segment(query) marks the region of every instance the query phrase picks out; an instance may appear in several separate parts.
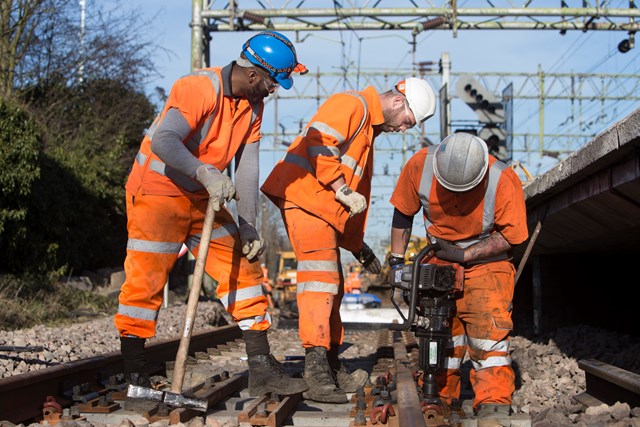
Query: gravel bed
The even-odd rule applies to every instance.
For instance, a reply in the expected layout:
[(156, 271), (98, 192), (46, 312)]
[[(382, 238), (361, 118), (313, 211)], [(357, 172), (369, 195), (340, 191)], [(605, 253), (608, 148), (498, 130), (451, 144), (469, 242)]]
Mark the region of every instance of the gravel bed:
[[(585, 390), (585, 374), (578, 366), (578, 360), (592, 358), (640, 374), (640, 339), (587, 326), (581, 325), (559, 329), (555, 333), (532, 340), (518, 335), (512, 338), (512, 356), (517, 376), (517, 387), (513, 404), (517, 411), (530, 414), (534, 427), (569, 426), (597, 426), (640, 427), (640, 407), (631, 408), (625, 403), (585, 408), (572, 398)], [(41, 326), (15, 331), (0, 331), (0, 346), (41, 346), (44, 350), (37, 352), (0, 351), (0, 378), (16, 375), (64, 362), (72, 361), (119, 350), (119, 339), (111, 316), (100, 316), (65, 327), (54, 328)], [(184, 303), (161, 309), (156, 340), (179, 336), (185, 308)], [(277, 324), (270, 332), (270, 341), (274, 354), (303, 355), (296, 330), (277, 329)], [(359, 331), (345, 337), (351, 346), (342, 354), (345, 359), (370, 356), (375, 353), (376, 333)], [(195, 331), (222, 324), (230, 320), (219, 303), (204, 301), (199, 303)], [(237, 369), (244, 369), (244, 360), (237, 360)]]

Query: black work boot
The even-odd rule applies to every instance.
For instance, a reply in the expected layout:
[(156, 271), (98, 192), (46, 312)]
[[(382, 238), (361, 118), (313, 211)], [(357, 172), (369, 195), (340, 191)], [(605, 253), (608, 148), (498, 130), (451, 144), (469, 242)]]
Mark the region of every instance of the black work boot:
[(309, 387), (308, 391), (303, 394), (303, 398), (319, 402), (332, 403), (347, 403), (348, 399), (345, 393), (337, 386), (337, 382), (332, 372), (327, 359), (327, 350), (323, 347), (312, 347), (306, 349), (304, 374), (304, 378)]
[(369, 374), (365, 371), (361, 369), (358, 369), (351, 373), (340, 361), (338, 355), (338, 346), (331, 346), (331, 349), (327, 351), (327, 356), (328, 362), (333, 374), (336, 379), (338, 387), (345, 393), (355, 393), (358, 387), (363, 387), (369, 378)]
[(136, 372), (134, 373), (126, 373), (124, 378), (127, 383), (131, 385), (141, 386), (147, 388), (152, 388), (151, 380), (149, 375), (145, 372)]
[[(146, 362), (144, 351), (145, 339), (136, 337), (120, 337), (121, 343), (121, 354), (123, 358), (124, 366), (124, 378), (125, 382), (131, 385), (147, 388), (152, 388), (151, 381), (147, 371)], [(124, 403), (124, 409), (142, 413), (151, 409), (153, 404), (157, 403), (144, 398), (130, 397), (127, 396)]]
[(147, 372), (146, 361), (144, 351), (145, 339), (136, 337), (120, 337), (121, 345), (121, 354), (123, 358), (124, 366), (124, 371), (125, 381), (130, 384), (145, 387), (151, 387), (151, 383), (150, 378)]
[(478, 406), (477, 415), (477, 427), (502, 427), (512, 425), (509, 418), (510, 412), (510, 405), (506, 404), (482, 404)]
[(300, 378), (291, 378), (286, 372), (280, 363), (270, 354), (264, 355), (254, 355), (248, 357), (249, 373), (249, 396), (255, 397), (270, 393), (275, 393), (286, 396), (307, 391), (308, 387), (304, 379)]

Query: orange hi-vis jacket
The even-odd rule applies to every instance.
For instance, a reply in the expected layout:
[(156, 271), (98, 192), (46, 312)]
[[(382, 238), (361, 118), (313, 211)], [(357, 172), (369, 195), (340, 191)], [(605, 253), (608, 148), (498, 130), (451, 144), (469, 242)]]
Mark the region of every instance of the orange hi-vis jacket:
[(360, 250), (366, 224), (367, 210), (363, 213), (350, 218), (348, 209), (335, 199), (335, 193), (329, 185), (342, 176), (351, 189), (363, 195), (369, 205), (373, 167), (373, 142), (379, 131), (374, 130), (373, 126), (384, 122), (379, 96), (371, 86), (359, 92), (345, 92), (332, 95), (321, 106), (302, 132), (288, 149), (283, 159), (278, 162), (260, 189), (278, 206), (285, 207), (292, 204), (324, 220), (340, 233), (340, 245), (351, 252)]
[(264, 104), (261, 102), (252, 106), (246, 99), (233, 99), (229, 82), (231, 65), (223, 68), (217, 67), (202, 69), (187, 75), (176, 81), (162, 111), (156, 118), (143, 140), (127, 182), (126, 190), (135, 195), (140, 188), (143, 194), (165, 195), (172, 196), (205, 191), (204, 187), (196, 180), (169, 167), (151, 152), (151, 142), (156, 129), (170, 108), (178, 109), (194, 131), (183, 142), (193, 155), (204, 163), (212, 165), (222, 172), (231, 162), (241, 145), (259, 141), (261, 137), (260, 129)]

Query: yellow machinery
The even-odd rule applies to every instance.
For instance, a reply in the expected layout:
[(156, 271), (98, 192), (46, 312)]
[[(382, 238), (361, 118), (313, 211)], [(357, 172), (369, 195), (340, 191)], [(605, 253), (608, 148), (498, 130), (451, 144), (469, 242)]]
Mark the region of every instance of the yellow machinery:
[(280, 251), (278, 254), (277, 273), (272, 292), (272, 296), (275, 306), (282, 310), (288, 310), (297, 314), (297, 306), (296, 295), (297, 283), (296, 279), (297, 271), (297, 259), (293, 251)]
[[(390, 270), (390, 268), (386, 261), (391, 251), (391, 247), (389, 244), (386, 251), (381, 273), (377, 277), (371, 278), (366, 276), (365, 281), (368, 281), (369, 288), (388, 289), (389, 287), (388, 277)], [(426, 237), (420, 237), (415, 235), (411, 235), (409, 240), (405, 254), (405, 262), (413, 262), (413, 259), (420, 251), (424, 247), (428, 244)]]

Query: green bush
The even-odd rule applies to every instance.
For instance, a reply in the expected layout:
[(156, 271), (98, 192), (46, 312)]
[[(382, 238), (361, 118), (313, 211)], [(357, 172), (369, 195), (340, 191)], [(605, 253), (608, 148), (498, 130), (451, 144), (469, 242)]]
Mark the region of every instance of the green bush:
[[(25, 89), (19, 94), (30, 109), (33, 119), (26, 112), (16, 109), (4, 113), (8, 118), (0, 121), (3, 142), (0, 163), (0, 181), (3, 187), (0, 222), (0, 249), (3, 255), (0, 273), (48, 275), (53, 278), (65, 274), (78, 274), (83, 271), (123, 265), (127, 237), (124, 192), (124, 185), (145, 128), (152, 120), (155, 109), (146, 96), (119, 82), (100, 80), (87, 82), (81, 87), (69, 87), (57, 82)], [(46, 129), (41, 139), (37, 129)]]
[(33, 183), (39, 178), (40, 174), (39, 160), (41, 152), (41, 131), (32, 116), (22, 108), (5, 100), (0, 99), (0, 252), (2, 256), (2, 263), (7, 266), (11, 265), (16, 252), (20, 252), (20, 247), (24, 245), (28, 232), (27, 222), (29, 201), (31, 196)]

